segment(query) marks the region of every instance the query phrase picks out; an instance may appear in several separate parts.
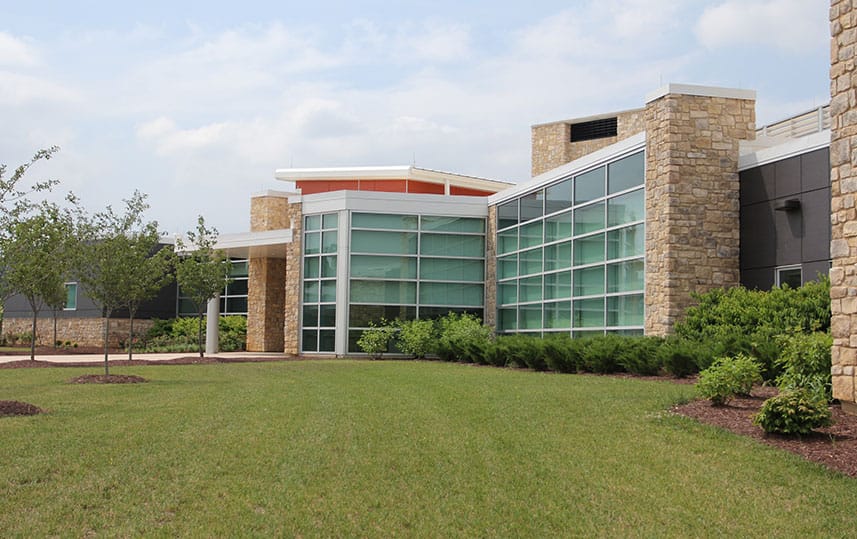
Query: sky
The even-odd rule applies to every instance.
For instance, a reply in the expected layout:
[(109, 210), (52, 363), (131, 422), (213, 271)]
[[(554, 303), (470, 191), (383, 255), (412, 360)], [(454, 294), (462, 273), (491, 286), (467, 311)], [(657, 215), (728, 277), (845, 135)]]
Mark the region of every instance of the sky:
[(55, 197), (71, 190), (90, 211), (121, 204), (136, 188), (149, 196), (148, 220), (157, 220), (165, 233), (192, 229), (199, 214), (223, 234), (248, 230), (250, 195), (287, 186), (274, 179), (275, 168), (417, 164), (422, 167), (515, 182), (530, 178), (530, 125), (644, 106), (645, 95), (669, 82), (756, 89), (758, 126), (819, 106), (829, 101), (829, 0), (581, 0), (512, 2), (496, 1), (268, 1), (27, 2), (0, 0), (0, 161), (11, 168), (27, 161), (40, 147), (60, 146), (57, 156), (30, 169), (28, 180), (55, 178), (61, 182)]

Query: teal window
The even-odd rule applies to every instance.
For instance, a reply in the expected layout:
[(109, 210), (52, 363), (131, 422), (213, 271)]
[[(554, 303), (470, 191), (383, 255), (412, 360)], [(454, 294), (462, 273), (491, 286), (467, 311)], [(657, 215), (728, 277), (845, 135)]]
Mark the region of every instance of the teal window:
[(644, 264), (643, 260), (631, 260), (607, 265), (607, 293), (638, 291), (642, 291), (644, 287)]
[(645, 237), (644, 224), (639, 224), (634, 226), (609, 231), (607, 234), (607, 256), (608, 260), (644, 255), (644, 241)]
[(305, 281), (304, 286), (303, 301), (306, 303), (319, 303), (319, 293), (320, 287), (318, 281)]
[(550, 214), (571, 207), (573, 199), (572, 194), (572, 180), (568, 179), (548, 187), (545, 192), (545, 214)]
[(594, 263), (603, 261), (605, 253), (605, 234), (601, 233), (583, 238), (579, 238), (575, 240), (573, 245), (574, 257), (574, 265), (580, 265)]
[(541, 275), (533, 277), (519, 279), (519, 302), (525, 302), (538, 301), (542, 300), (542, 277)]
[(503, 231), (498, 233), (498, 254), (503, 254), (512, 252), (518, 249), (518, 228), (513, 228), (508, 230)]
[(567, 301), (560, 301), (562, 302), (548, 303), (544, 304), (544, 327), (548, 329), (569, 329), (571, 326), (571, 302)]
[(645, 171), (644, 152), (639, 152), (632, 155), (611, 163), (608, 166), (608, 190), (610, 194), (615, 193), (638, 186), (643, 185), (645, 180)]
[(499, 309), (498, 314), (498, 331), (502, 332), (504, 331), (517, 330), (517, 308), (512, 308), (508, 309)]
[(470, 236), (443, 234), (423, 233), (420, 239), (420, 250), (422, 255), (447, 256), (476, 257), (484, 257), (485, 247), (484, 236)]
[(537, 273), (541, 273), (543, 269), (543, 264), (542, 260), (543, 256), (542, 248), (538, 248), (525, 251), (519, 253), (520, 262), (519, 265), (519, 270), (521, 275), (527, 275)]
[(519, 224), (518, 205), (518, 200), (516, 199), (497, 206), (497, 228), (499, 230)]
[(519, 307), (519, 321), (520, 329), (542, 329), (542, 305), (526, 305)]
[(575, 177), (574, 182), (574, 198), (575, 204), (580, 204), (600, 198), (604, 196), (605, 182), (605, 168), (603, 166)]
[(321, 232), (306, 232), (304, 242), (304, 254), (319, 254), (321, 251)]
[(304, 279), (319, 278), (319, 269), (320, 257), (306, 257), (304, 260)]
[(319, 319), (319, 309), (318, 305), (304, 305), (303, 309), (302, 318), (302, 325), (305, 327), (317, 327)]
[(573, 320), (573, 326), (576, 328), (599, 327), (603, 327), (604, 323), (604, 298), (602, 297), (574, 301), (572, 310)]
[(430, 216), (422, 216), (421, 229), (425, 231), (438, 231), (460, 233), (476, 233), (481, 234), (485, 232), (485, 219), (471, 218)]
[(544, 228), (545, 242), (549, 242), (562, 239), (570, 238), (572, 234), (572, 212), (568, 211), (563, 213), (546, 218)]
[(639, 190), (615, 197), (608, 200), (608, 226), (614, 226), (644, 220), (645, 194), (643, 189)]
[(520, 248), (523, 249), (534, 246), (539, 245), (543, 243), (543, 222), (541, 221), (531, 223), (520, 226)]
[(77, 306), (78, 287), (78, 283), (74, 282), (64, 283), (65, 293), (65, 302), (63, 308), (65, 310), (76, 310)]
[(544, 190), (540, 190), (535, 192), (525, 195), (520, 198), (520, 219), (522, 223), (542, 216), (544, 211), (543, 203), (544, 201)]
[(424, 282), (420, 284), (419, 300), (421, 304), (447, 305), (450, 306), (471, 306), (478, 307), (483, 305), (484, 301), (484, 289), (482, 284), (446, 283), (428, 283)]
[(353, 328), (368, 327), (370, 323), (378, 324), (382, 320), (410, 320), (415, 319), (417, 314), (415, 306), (394, 305), (372, 305), (352, 304), (349, 309), (349, 326)]
[(484, 261), (481, 259), (453, 259), (431, 258), (422, 258), (420, 262), (420, 279), (427, 280), (464, 281), (484, 282)]
[(509, 283), (498, 283), (498, 296), (500, 305), (514, 304), (517, 303), (517, 283), (513, 281)]
[(321, 257), (321, 277), (325, 278), (329, 278), (336, 277), (337, 267), (337, 258), (334, 254), (333, 256), (325, 256)]
[(607, 325), (611, 327), (634, 326), (639, 326), (644, 324), (644, 303), (642, 294), (636, 294), (634, 295), (613, 296), (607, 297)]
[(352, 255), (351, 260), (351, 277), (358, 277), (396, 279), (415, 279), (417, 276), (417, 259), (413, 257), (367, 255)]
[(321, 215), (311, 215), (305, 217), (305, 231), (310, 231), (319, 230), (321, 227)]
[(320, 302), (336, 302), (336, 280), (321, 280), (320, 283)]
[(358, 303), (371, 303), (412, 304), (416, 303), (416, 282), (390, 281), (376, 281), (352, 280), (350, 290), (350, 301)]
[(573, 291), (575, 297), (604, 294), (605, 290), (605, 274), (603, 265), (580, 269), (573, 271)]
[(326, 231), (322, 233), (322, 253), (335, 253), (337, 249), (337, 231), (333, 230), (334, 231)]
[(604, 202), (599, 203), (580, 208), (574, 211), (574, 234), (577, 236), (603, 229), (605, 227)]
[(570, 241), (557, 244), (549, 245), (544, 247), (545, 271), (568, 268), (571, 266), (572, 250), (572, 245)]
[(418, 226), (418, 216), (410, 215), (376, 214), (368, 213), (354, 213), (352, 216), (352, 228), (366, 228), (377, 229), (400, 230), (416, 230)]
[(353, 253), (387, 254), (416, 254), (417, 250), (417, 233), (384, 231), (352, 230), (352, 243), (351, 248)]
[(565, 271), (563, 272), (547, 274), (544, 277), (544, 300), (571, 298), (572, 288), (571, 271)]
[(498, 279), (505, 279), (514, 277), (518, 275), (518, 255), (509, 255), (497, 258), (498, 268)]

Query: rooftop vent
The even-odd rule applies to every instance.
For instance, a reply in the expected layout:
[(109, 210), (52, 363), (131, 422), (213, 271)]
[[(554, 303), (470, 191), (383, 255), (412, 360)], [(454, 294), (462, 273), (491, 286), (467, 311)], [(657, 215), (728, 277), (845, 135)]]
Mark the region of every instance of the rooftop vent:
[(612, 117), (573, 124), (571, 126), (570, 142), (577, 142), (602, 138), (617, 136), (617, 117)]

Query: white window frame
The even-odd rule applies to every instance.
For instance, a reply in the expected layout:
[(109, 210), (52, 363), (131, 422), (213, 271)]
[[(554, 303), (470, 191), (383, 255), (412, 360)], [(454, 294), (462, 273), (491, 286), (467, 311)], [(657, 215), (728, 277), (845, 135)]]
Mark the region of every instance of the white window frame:
[(775, 286), (779, 287), (782, 285), (781, 278), (781, 272), (798, 269), (800, 273), (801, 284), (803, 284), (802, 264), (791, 264), (793, 265), (779, 266), (775, 268)]

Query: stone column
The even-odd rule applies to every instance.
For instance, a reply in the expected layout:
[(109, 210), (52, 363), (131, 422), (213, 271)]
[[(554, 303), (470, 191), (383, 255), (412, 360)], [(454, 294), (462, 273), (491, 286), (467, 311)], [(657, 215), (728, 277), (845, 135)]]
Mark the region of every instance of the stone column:
[[(286, 268), (284, 259), (260, 257), (250, 257), (248, 264), (248, 308), (247, 331), (247, 350), (256, 352), (283, 351), (283, 326)], [(268, 193), (251, 198), (251, 231), (279, 230), (289, 228), (289, 200), (281, 194)]]
[(488, 206), (488, 213), (486, 233), (486, 250), (485, 255), (486, 259), (485, 282), (484, 323), (496, 331), (497, 297), (497, 284), (496, 271), (497, 267), (496, 248), (496, 233), (497, 229), (496, 216), (497, 206)]
[(832, 320), (831, 331), (833, 339), (832, 363), (833, 397), (841, 401), (843, 410), (857, 415), (857, 389), (857, 291), (857, 210), (854, 205), (857, 194), (857, 75), (854, 58), (857, 53), (857, 7), (849, 0), (832, 0), (830, 9), (831, 33), (831, 62), (830, 73), (831, 103), (830, 107), (831, 129), (830, 163), (831, 167), (831, 248), (832, 266), (830, 271)]
[(739, 182), (738, 171), (739, 141), (755, 138), (755, 93), (751, 91), (683, 85), (670, 85), (649, 96), (645, 111), (646, 139), (646, 227), (645, 334), (668, 335), (686, 308), (693, 303), (692, 292), (703, 293), (715, 288), (735, 286), (740, 283), (739, 254)]
[(292, 242), (286, 246), (284, 306), (283, 329), (283, 347), (286, 354), (299, 355), (300, 331), (301, 277), (303, 226), (302, 203), (296, 201), (289, 204), (288, 214), (293, 234)]

